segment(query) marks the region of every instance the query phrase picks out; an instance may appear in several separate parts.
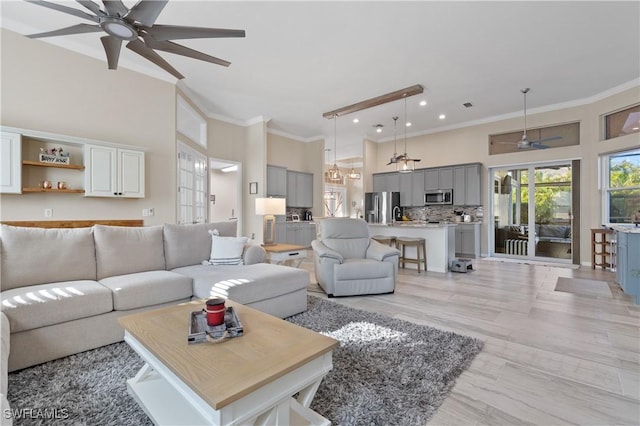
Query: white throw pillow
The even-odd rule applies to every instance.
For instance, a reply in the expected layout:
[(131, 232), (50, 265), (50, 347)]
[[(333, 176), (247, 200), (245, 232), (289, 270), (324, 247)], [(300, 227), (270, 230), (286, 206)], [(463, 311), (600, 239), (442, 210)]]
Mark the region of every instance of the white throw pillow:
[(239, 265), (243, 263), (243, 259), (242, 257), (244, 246), (249, 240), (245, 237), (219, 237), (216, 229), (207, 231), (211, 234), (212, 242), (209, 263), (213, 265)]

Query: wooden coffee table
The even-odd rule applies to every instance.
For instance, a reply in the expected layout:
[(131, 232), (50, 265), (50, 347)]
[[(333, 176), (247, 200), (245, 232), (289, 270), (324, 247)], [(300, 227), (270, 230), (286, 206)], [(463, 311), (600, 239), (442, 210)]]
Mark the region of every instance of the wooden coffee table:
[(141, 357), (146, 363), (134, 378), (127, 380), (129, 392), (152, 420), (157, 424), (185, 425), (270, 424), (331, 424), (328, 420), (311, 410), (309, 406), (323, 377), (332, 369), (332, 350), (339, 345), (339, 341), (228, 300), (226, 305), (234, 307), (244, 327), (243, 336), (214, 343), (187, 344), (189, 312), (203, 308), (204, 302), (198, 301), (122, 317), (118, 320), (125, 330), (125, 340)]

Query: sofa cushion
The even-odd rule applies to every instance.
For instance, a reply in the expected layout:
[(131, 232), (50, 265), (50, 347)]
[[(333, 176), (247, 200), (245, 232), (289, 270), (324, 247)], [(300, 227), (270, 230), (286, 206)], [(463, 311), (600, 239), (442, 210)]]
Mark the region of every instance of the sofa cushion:
[(203, 224), (187, 224), (183, 225), (165, 224), (163, 230), (165, 255), (166, 259), (166, 268), (170, 270), (175, 268), (199, 264), (203, 261), (210, 258), (211, 246), (211, 236), (207, 231), (217, 229), (220, 236), (227, 236), (232, 237), (236, 236), (237, 230), (237, 221), (229, 221), (223, 222)]
[(113, 308), (111, 291), (95, 281), (84, 280), (34, 285), (0, 292), (2, 303), (1, 309), (9, 319), (12, 333), (24, 331), (110, 312)]
[(260, 263), (258, 264), (238, 266), (228, 265), (223, 266), (199, 265), (174, 269), (173, 271), (193, 278), (193, 295), (198, 298), (219, 297), (227, 298), (243, 304), (251, 303), (308, 288), (309, 281), (309, 273), (303, 270), (280, 265)]
[(165, 263), (162, 226), (138, 227), (127, 227), (94, 225), (95, 246), (97, 265), (97, 279), (100, 280), (107, 277), (123, 275), (133, 273), (165, 269)]
[(215, 234), (216, 230), (210, 230), (209, 233), (211, 236), (211, 249), (209, 263), (213, 265), (238, 265), (242, 264), (244, 247), (248, 240), (246, 237), (226, 237)]
[(192, 297), (192, 279), (183, 275), (163, 270), (157, 270), (110, 277), (98, 281), (113, 292), (113, 310), (126, 310), (186, 299)]
[(0, 278), (0, 287), (2, 291), (29, 285), (78, 280), (96, 280), (96, 262), (93, 232), (92, 228), (54, 229), (17, 227), (4, 225), (0, 225), (1, 251)]

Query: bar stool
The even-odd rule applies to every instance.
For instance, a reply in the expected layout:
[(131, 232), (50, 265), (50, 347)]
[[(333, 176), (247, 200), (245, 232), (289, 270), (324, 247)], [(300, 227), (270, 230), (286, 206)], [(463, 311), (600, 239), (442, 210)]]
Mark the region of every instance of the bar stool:
[(397, 245), (396, 241), (398, 237), (394, 236), (379, 235), (375, 235), (370, 238), (382, 244), (386, 244), (392, 247), (396, 247)]
[[(425, 272), (427, 271), (426, 242), (425, 238), (398, 237), (396, 240), (397, 248), (401, 250), (401, 255), (399, 259), (399, 264), (405, 269), (405, 263), (413, 263), (417, 264), (418, 274), (421, 270), (421, 263), (423, 263)], [(407, 258), (405, 252), (406, 247), (416, 247), (416, 258)]]

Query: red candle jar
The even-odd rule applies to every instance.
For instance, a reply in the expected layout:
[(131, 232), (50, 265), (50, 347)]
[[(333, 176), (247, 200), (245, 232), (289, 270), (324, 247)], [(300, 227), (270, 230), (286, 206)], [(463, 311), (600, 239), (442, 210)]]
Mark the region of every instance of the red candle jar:
[(206, 300), (206, 310), (207, 322), (209, 326), (216, 326), (220, 325), (224, 323), (225, 309), (225, 299), (217, 298)]

